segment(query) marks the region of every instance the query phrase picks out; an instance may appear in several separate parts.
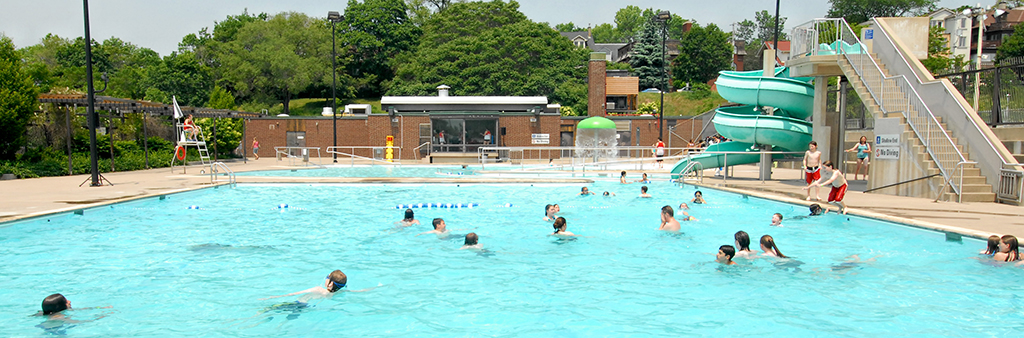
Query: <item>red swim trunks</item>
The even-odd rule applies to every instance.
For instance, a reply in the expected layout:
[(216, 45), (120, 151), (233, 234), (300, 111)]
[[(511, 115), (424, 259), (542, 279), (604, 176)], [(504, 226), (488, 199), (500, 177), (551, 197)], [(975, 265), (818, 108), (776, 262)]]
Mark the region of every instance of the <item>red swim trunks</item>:
[(813, 169), (810, 168), (812, 167), (808, 167), (806, 168), (805, 169), (805, 175), (806, 183), (809, 184), (820, 179), (820, 167), (813, 167)]
[(840, 187), (832, 187), (828, 198), (828, 202), (832, 202), (834, 201), (838, 202), (842, 201), (845, 195), (848, 186), (849, 185), (845, 184)]

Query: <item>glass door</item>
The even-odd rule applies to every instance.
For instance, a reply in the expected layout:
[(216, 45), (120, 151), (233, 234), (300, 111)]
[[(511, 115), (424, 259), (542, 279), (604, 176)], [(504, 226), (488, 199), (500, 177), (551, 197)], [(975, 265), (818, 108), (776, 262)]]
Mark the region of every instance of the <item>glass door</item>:
[(465, 128), (466, 152), (476, 152), (480, 146), (493, 146), (498, 144), (497, 119), (471, 119), (465, 121)]
[(465, 121), (462, 119), (455, 119), (443, 118), (441, 119), (432, 119), (433, 137), (432, 148), (438, 152), (464, 152), (464, 136)]

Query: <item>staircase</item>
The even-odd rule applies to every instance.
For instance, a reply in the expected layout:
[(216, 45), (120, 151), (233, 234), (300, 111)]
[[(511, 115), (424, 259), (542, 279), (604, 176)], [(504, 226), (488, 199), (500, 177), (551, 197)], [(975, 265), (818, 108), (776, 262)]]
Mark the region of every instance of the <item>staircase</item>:
[[(928, 125), (930, 119), (920, 108), (907, 103), (905, 89), (898, 85), (897, 81), (887, 80), (891, 75), (875, 55), (867, 54), (848, 55), (851, 59), (870, 58), (881, 70), (880, 75), (867, 72), (864, 78), (858, 75), (854, 67), (846, 57), (837, 58), (840, 68), (868, 109), (876, 118), (885, 117), (899, 117), (905, 129), (902, 136), (904, 140), (910, 140), (912, 147), (912, 155), (918, 163), (922, 164), (929, 175), (942, 173), (935, 160), (943, 159), (956, 186), (963, 190), (959, 200), (965, 202), (994, 202), (996, 197), (992, 187), (974, 164), (962, 164), (962, 186), (960, 182), (959, 169), (954, 169), (962, 153), (964, 159), (969, 159), (969, 153), (950, 133), (946, 125), (940, 118), (935, 117), (941, 129), (935, 128), (920, 132), (921, 137), (913, 129), (906, 119), (909, 115), (916, 125)], [(869, 91), (868, 84), (875, 90), (876, 94), (880, 92), (890, 116), (886, 116)], [(930, 155), (922, 139), (930, 144), (942, 144), (948, 136), (956, 148), (948, 147), (933, 147)], [(940, 189), (945, 182), (941, 175), (927, 181), (935, 189)], [(949, 201), (958, 201), (957, 194), (948, 188), (940, 197)], [(896, 112), (904, 113), (897, 116)]]

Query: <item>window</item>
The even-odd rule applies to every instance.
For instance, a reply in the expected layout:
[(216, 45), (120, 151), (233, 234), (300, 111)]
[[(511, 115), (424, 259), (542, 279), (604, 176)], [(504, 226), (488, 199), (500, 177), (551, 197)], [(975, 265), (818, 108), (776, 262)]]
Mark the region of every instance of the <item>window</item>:
[(967, 37), (961, 36), (958, 39), (958, 46), (962, 48), (965, 47), (967, 47), (966, 38)]
[(585, 47), (585, 41), (579, 40), (575, 40), (574, 42), (575, 46), (580, 47)]
[(968, 27), (967, 26), (966, 18), (961, 18), (960, 21), (960, 27), (964, 28)]

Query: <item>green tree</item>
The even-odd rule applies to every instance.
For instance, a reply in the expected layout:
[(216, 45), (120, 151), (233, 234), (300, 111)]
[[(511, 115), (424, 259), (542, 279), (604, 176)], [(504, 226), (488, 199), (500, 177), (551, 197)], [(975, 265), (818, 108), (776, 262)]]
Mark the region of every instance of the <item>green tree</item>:
[(936, 8), (936, 4), (939, 0), (829, 0), (830, 6), (827, 16), (834, 18), (844, 18), (849, 24), (865, 22), (875, 17), (896, 17), (908, 15), (917, 15), (929, 12)]
[(348, 72), (356, 79), (357, 95), (361, 97), (372, 97), (381, 96), (386, 89), (382, 85), (394, 77), (391, 61), (400, 53), (407, 52), (417, 45), (421, 30), (408, 19), (406, 6), (403, 0), (365, 0), (361, 3), (354, 0), (350, 0), (346, 9), (344, 19), (340, 25), (345, 31), (342, 38), (343, 45), (347, 47), (352, 58), (351, 62), (346, 62)]
[(633, 37), (637, 35), (639, 30), (651, 19), (643, 15), (643, 11), (639, 6), (630, 5), (617, 11), (615, 15), (615, 20), (616, 28), (621, 36), (628, 37)]
[(661, 24), (652, 20), (648, 20), (639, 31), (634, 43), (629, 61), (634, 73), (639, 79), (639, 85), (641, 89), (652, 88), (667, 89), (666, 82), (663, 82), (667, 71), (662, 46), (662, 31)]
[(282, 100), (286, 114), (292, 96), (305, 90), (315, 83), (321, 81), (330, 74), (330, 63), (323, 60), (329, 60), (330, 46), (324, 41), (330, 41), (330, 31), (326, 21), (313, 19), (301, 13), (288, 12), (278, 14), (267, 20), (248, 23), (238, 30), (234, 40), (226, 43), (218, 51), (217, 59), (222, 63), (222, 82), (237, 95), (247, 96), (256, 100), (271, 101)]
[(574, 23), (570, 21), (571, 22), (557, 24), (555, 27), (556, 30), (560, 32), (568, 32), (583, 31), (584, 29), (575, 25)]
[(714, 24), (709, 24), (703, 27), (695, 24), (683, 37), (680, 43), (680, 55), (672, 62), (672, 73), (675, 80), (683, 82), (700, 83), (705, 83), (715, 78), (719, 71), (730, 69), (732, 57), (732, 48), (728, 41), (729, 34), (722, 31)]
[[(150, 87), (177, 98), (179, 104), (191, 106), (202, 106), (208, 101), (210, 91), (213, 85), (213, 78), (211, 68), (201, 64), (192, 52), (179, 53), (175, 52), (163, 58), (161, 63), (150, 69), (149, 74)], [(143, 93), (143, 97), (148, 97), (151, 92), (148, 87)]]
[(735, 29), (732, 34), (736, 40), (741, 40), (747, 42), (752, 42), (754, 38), (754, 34), (757, 27), (756, 23), (748, 19), (746, 19), (736, 24)]
[(1000, 60), (1012, 57), (1019, 57), (1024, 56), (1024, 25), (1017, 25), (1011, 35), (1005, 38), (1003, 42), (997, 51), (997, 59)]
[(615, 43), (622, 42), (623, 39), (621, 34), (611, 24), (607, 23), (603, 23), (592, 28), (591, 33), (596, 43)]
[(414, 52), (402, 54), (396, 62), (398, 69), (388, 95), (433, 95), (437, 85), (450, 84), (452, 95), (544, 95), (549, 97), (550, 102), (572, 107), (573, 111), (586, 111), (586, 86), (583, 81), (586, 75), (587, 51), (575, 48), (572, 43), (545, 24), (531, 22), (520, 12), (518, 2), (487, 2), (453, 3), (444, 11), (434, 14), (423, 28), (424, 34)]
[(29, 77), (22, 69), (24, 63), (16, 51), (12, 40), (0, 33), (0, 159), (7, 160), (13, 160), (17, 151), (25, 144), (25, 132), (27, 123), (31, 117), (37, 103), (36, 93)]
[[(756, 42), (773, 41), (775, 32), (775, 19), (774, 14), (769, 13), (767, 10), (763, 10), (755, 13), (755, 19), (757, 30)], [(788, 18), (779, 16), (779, 41), (783, 41), (788, 40), (788, 36), (785, 32), (785, 23)]]
[(433, 13), (431, 9), (428, 6), (426, 0), (406, 0), (407, 15), (410, 22), (419, 27), (426, 23), (426, 22)]

